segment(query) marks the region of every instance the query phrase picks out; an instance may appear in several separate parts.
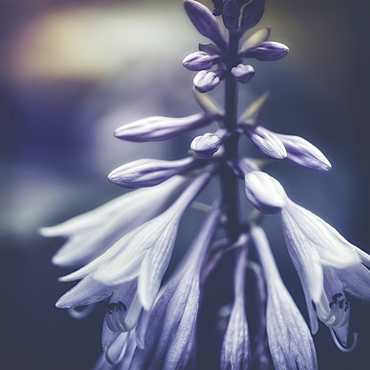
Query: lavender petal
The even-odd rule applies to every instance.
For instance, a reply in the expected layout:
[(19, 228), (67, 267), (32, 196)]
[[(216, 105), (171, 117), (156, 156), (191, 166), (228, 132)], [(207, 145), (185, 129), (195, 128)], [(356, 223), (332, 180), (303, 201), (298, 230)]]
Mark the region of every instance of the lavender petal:
[(185, 0), (184, 5), (185, 9), (190, 19), (200, 34), (210, 39), (223, 50), (227, 50), (227, 43), (219, 28), (217, 21), (208, 8), (201, 4), (195, 1), (191, 0)]

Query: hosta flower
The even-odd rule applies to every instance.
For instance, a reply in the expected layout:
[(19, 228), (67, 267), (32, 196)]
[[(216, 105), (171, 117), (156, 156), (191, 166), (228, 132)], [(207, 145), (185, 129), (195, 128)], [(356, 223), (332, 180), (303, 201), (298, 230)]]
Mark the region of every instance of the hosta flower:
[(207, 7), (200, 3), (192, 0), (187, 0), (184, 2), (184, 6), (189, 18), (198, 31), (198, 32), (212, 41), (223, 50), (226, 51), (227, 49), (227, 42), (222, 34), (217, 22), (215, 18)]
[(200, 273), (204, 256), (211, 241), (219, 221), (221, 213), (220, 206), (216, 206), (205, 221), (190, 251), (185, 260), (162, 289), (152, 309), (146, 318), (145, 331), (143, 335), (142, 348), (138, 347), (135, 352), (131, 365), (132, 369), (187, 369), (187, 362), (191, 343), (194, 339), (200, 300)]
[(230, 73), (234, 76), (235, 80), (244, 84), (250, 81), (255, 74), (254, 68), (250, 65), (238, 64), (237, 66), (232, 68)]
[(274, 159), (286, 159), (299, 166), (307, 170), (322, 172), (327, 171), (331, 169), (331, 164), (321, 151), (304, 138), (298, 136), (275, 133), (260, 125), (259, 118), (261, 112), (267, 99), (267, 95), (264, 94), (249, 106), (239, 119), (238, 125), (242, 128), (259, 150), (266, 155)]
[[(309, 211), (291, 201), (286, 195), (281, 193), (282, 186), (276, 181), (266, 174), (258, 171), (254, 171), (246, 175), (247, 196), (256, 207), (262, 210), (266, 207), (277, 209), (276, 200), (286, 199), (280, 205), (281, 216), (284, 234), (289, 253), (299, 275), (305, 295), (310, 316), (311, 328), (314, 334), (318, 329), (316, 316), (337, 334), (342, 346), (346, 346), (348, 333), (349, 305), (346, 295), (348, 293), (360, 298), (369, 300), (370, 296), (370, 288), (365, 288), (366, 284), (370, 284), (370, 272), (365, 266), (370, 266), (370, 256), (349, 242), (332, 227), (320, 218)], [(356, 283), (359, 281), (363, 281), (357, 287)], [(260, 181), (253, 180), (256, 176)], [(253, 197), (248, 196), (249, 192)], [(314, 305), (313, 309), (311, 301)]]
[(217, 86), (220, 84), (222, 77), (223, 79), (224, 72), (221, 70), (212, 71), (208, 71), (202, 70), (196, 74), (193, 80), (194, 87), (195, 87), (197, 91), (203, 93), (208, 92), (212, 90)]
[(218, 118), (218, 115), (212, 114), (203, 114), (199, 113), (190, 116), (178, 118), (155, 116), (145, 118), (124, 125), (115, 130), (115, 136), (123, 140), (137, 142), (145, 142), (160, 141), (168, 139), (187, 131), (209, 124), (213, 121)]
[(124, 187), (130, 188), (145, 187), (157, 185), (177, 174), (179, 174), (189, 169), (196, 167), (197, 163), (191, 156), (186, 158), (174, 161), (168, 161), (152, 159), (141, 159), (125, 164), (114, 170), (108, 175), (108, 179), (112, 182)]
[(317, 369), (317, 362), (316, 353), (312, 337), (306, 323), (282, 281), (271, 252), (267, 238), (262, 228), (252, 224), (251, 231), (251, 237), (256, 247), (266, 277), (267, 293), (266, 322), (266, 326), (270, 351), (275, 368), (280, 370), (303, 369)]
[(115, 286), (126, 283), (138, 278), (138, 291), (140, 302), (145, 309), (150, 309), (159, 289), (162, 278), (167, 268), (171, 257), (179, 222), (184, 212), (211, 176), (210, 169), (199, 175), (186, 189), (171, 207), (160, 215), (136, 228), (121, 238), (102, 255), (80, 269), (60, 279), (62, 281), (71, 281), (83, 278), (91, 274), (92, 278), (107, 286)]
[(212, 55), (207, 53), (203, 51), (198, 51), (188, 55), (183, 61), (183, 66), (189, 70), (194, 71), (208, 70), (209, 69), (220, 59), (220, 56), (216, 54)]
[(290, 49), (285, 45), (277, 42), (267, 41), (270, 35), (271, 29), (267, 27), (263, 29), (256, 32), (249, 37), (242, 45), (239, 50), (239, 58), (253, 58), (262, 61), (275, 61), (280, 59), (286, 56)]
[(242, 248), (237, 258), (236, 266), (234, 272), (234, 302), (231, 311), (230, 317), (223, 341), (221, 352), (221, 370), (234, 369), (248, 369), (248, 365), (250, 361), (250, 344), (248, 328), (246, 316), (245, 293), (245, 284), (246, 266), (247, 262), (246, 257), (246, 250), (244, 245)]
[(43, 236), (50, 237), (65, 237), (69, 239), (63, 246), (53, 257), (53, 263), (60, 266), (72, 266), (86, 264), (104, 252), (115, 242), (134, 228), (160, 214), (165, 208), (172, 197), (180, 192), (184, 185), (188, 182), (187, 178), (176, 176), (160, 185), (147, 189), (141, 189), (121, 196), (91, 211), (87, 212), (55, 226), (41, 228), (40, 232)]

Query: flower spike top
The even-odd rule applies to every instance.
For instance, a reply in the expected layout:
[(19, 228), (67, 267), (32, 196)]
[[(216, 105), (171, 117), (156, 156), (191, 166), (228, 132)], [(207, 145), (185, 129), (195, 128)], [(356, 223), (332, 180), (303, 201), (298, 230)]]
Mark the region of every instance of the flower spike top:
[[(317, 369), (319, 364), (312, 335), (317, 333), (320, 321), (329, 329), (335, 344), (344, 352), (354, 350), (358, 335), (350, 330), (351, 297), (370, 301), (370, 256), (347, 240), (330, 225), (289, 198), (281, 183), (266, 172), (276, 161), (289, 168), (288, 161), (307, 171), (326, 172), (332, 167), (325, 155), (307, 140), (299, 136), (275, 132), (264, 126), (261, 113), (268, 102), (269, 94), (264, 93), (239, 109), (238, 90), (248, 88), (250, 81), (258, 77), (258, 61), (277, 61), (286, 56), (289, 50), (284, 44), (269, 40), (272, 33), (270, 26), (252, 30), (262, 20), (265, 8), (265, 0), (212, 0), (213, 10), (194, 0), (184, 0), (185, 12), (199, 33), (209, 40), (183, 59), (183, 66), (193, 73), (193, 96), (203, 112), (191, 112), (185, 117), (154, 116), (123, 124), (114, 133), (120, 140), (143, 143), (163, 141), (163, 146), (174, 137), (197, 129), (199, 133), (188, 142), (188, 151), (179, 158), (170, 160), (142, 158), (123, 164), (107, 176), (112, 183), (132, 190), (107, 204), (56, 226), (42, 228), (40, 232), (47, 237), (63, 236), (69, 239), (53, 258), (54, 263), (61, 266), (77, 266), (77, 270), (61, 278), (65, 282), (80, 280), (56, 302), (56, 306), (77, 314), (80, 306), (86, 307), (85, 314), (98, 302), (104, 301), (105, 309), (101, 339), (103, 353), (95, 369), (112, 369), (162, 370), (204, 368), (205, 358), (210, 368), (235, 369), (272, 368), (279, 369)], [(311, 331), (283, 282), (273, 256), (274, 245), (270, 246), (262, 225), (265, 215), (279, 215), (287, 249), (300, 281), (306, 301)], [(191, 208), (207, 215), (198, 230), (186, 230), (198, 235), (180, 260), (172, 273), (168, 270), (175, 248), (181, 248), (181, 240), (176, 240), (183, 216)], [(239, 154), (239, 140), (243, 137), (257, 151), (257, 158), (245, 157)], [(224, 88), (224, 101), (217, 101), (206, 93), (217, 88)], [(212, 206), (197, 199), (201, 192), (206, 192)], [(239, 200), (239, 181), (244, 181), (245, 197)], [(207, 184), (219, 180), (219, 187), (215, 190)], [(209, 359), (201, 348), (212, 348)], [(203, 128), (212, 124), (212, 130), (199, 132)], [(217, 291), (217, 297), (210, 299), (211, 291)], [(209, 319), (206, 334), (203, 320)]]

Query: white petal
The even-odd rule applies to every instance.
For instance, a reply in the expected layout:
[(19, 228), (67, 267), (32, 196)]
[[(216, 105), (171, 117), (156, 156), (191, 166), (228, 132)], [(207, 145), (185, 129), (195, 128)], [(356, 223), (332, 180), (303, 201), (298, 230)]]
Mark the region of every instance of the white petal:
[(285, 238), (289, 253), (301, 280), (302, 285), (306, 285), (312, 299), (316, 302), (320, 300), (323, 289), (323, 273), (319, 255), (314, 245), (310, 240), (306, 238), (297, 224), (295, 219), (287, 209), (283, 209), (281, 214), (284, 233)]
[(305, 239), (313, 246), (316, 248), (321, 260), (323, 264), (339, 268), (343, 268), (360, 262), (360, 258), (356, 250), (356, 247), (350, 243), (331, 226), (313, 213), (290, 201), (287, 210), (295, 224), (300, 230)]
[(178, 225), (177, 219), (172, 221), (163, 232), (160, 238), (153, 247), (146, 255), (143, 261), (140, 269), (138, 290), (140, 299), (143, 305), (144, 309), (149, 310), (152, 306), (159, 290), (162, 279), (165, 273), (171, 258), (176, 236)]

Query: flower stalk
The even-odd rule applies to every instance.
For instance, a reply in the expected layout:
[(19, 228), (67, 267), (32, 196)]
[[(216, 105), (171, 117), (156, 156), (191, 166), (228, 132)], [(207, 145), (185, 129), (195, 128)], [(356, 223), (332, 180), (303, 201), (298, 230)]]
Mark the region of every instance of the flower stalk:
[[(108, 363), (123, 369), (154, 370), (197, 369), (198, 343), (202, 333), (198, 327), (201, 311), (217, 303), (205, 301), (214, 275), (221, 264), (229, 266), (228, 278), (233, 281), (234, 295), (226, 305), (211, 308), (216, 312), (225, 307), (215, 330), (223, 340), (217, 348), (220, 369), (251, 369), (257, 364), (264, 368), (272, 361), (276, 369), (317, 369), (317, 357), (312, 335), (319, 330), (319, 321), (328, 327), (337, 346), (344, 352), (352, 350), (357, 342), (357, 333), (353, 333), (354, 343), (350, 339), (350, 298), (355, 297), (370, 301), (370, 256), (349, 242), (330, 225), (289, 198), (280, 182), (266, 172), (275, 161), (289, 162), (305, 170), (323, 172), (331, 170), (331, 164), (322, 152), (307, 140), (298, 136), (276, 133), (263, 126), (260, 113), (267, 102), (267, 93), (252, 101), (238, 118), (238, 84), (246, 85), (257, 73), (249, 60), (276, 61), (287, 55), (289, 49), (283, 44), (269, 40), (272, 28), (266, 27), (254, 32), (241, 44), (242, 37), (259, 23), (265, 8), (265, 0), (213, 0), (214, 12), (195, 0), (184, 0), (185, 11), (198, 32), (211, 41), (183, 59), (183, 66), (193, 72), (194, 97), (204, 112), (178, 118), (157, 116), (140, 119), (119, 127), (114, 134), (121, 140), (144, 143), (170, 140), (180, 134), (215, 123), (219, 126), (214, 132), (206, 132), (192, 140), (186, 157), (171, 161), (146, 158), (124, 164), (109, 174), (109, 181), (127, 188), (139, 188), (95, 210), (53, 227), (43, 228), (41, 232), (45, 237), (63, 236), (70, 239), (53, 258), (54, 263), (63, 266), (84, 265), (77, 270), (63, 277), (61, 281), (81, 280), (58, 300), (57, 307), (79, 312), (79, 306), (90, 307), (100, 301), (107, 300), (102, 335), (103, 354), (95, 369), (110, 369)], [(282, 228), (291, 262), (297, 271), (306, 300), (311, 332), (283, 282), (262, 225), (264, 215), (280, 214)], [(208, 214), (187, 253), (167, 281), (163, 281), (176, 246), (176, 236), (183, 214), (192, 206)], [(220, 194), (213, 195), (213, 206), (199, 203), (196, 198), (216, 175), (220, 182)], [(242, 135), (259, 151), (259, 158), (242, 157), (237, 146)], [(224, 104), (218, 104), (206, 93), (220, 86), (224, 80)], [(253, 209), (248, 216), (241, 212), (248, 200)], [(240, 199), (239, 188), (240, 180), (244, 181), (245, 199)], [(248, 298), (253, 281), (257, 299)], [(249, 279), (248, 269), (254, 273), (254, 279)], [(230, 264), (230, 253), (234, 256), (235, 262)], [(216, 19), (216, 15), (222, 18), (223, 26)], [(224, 229), (223, 239), (217, 232)]]

